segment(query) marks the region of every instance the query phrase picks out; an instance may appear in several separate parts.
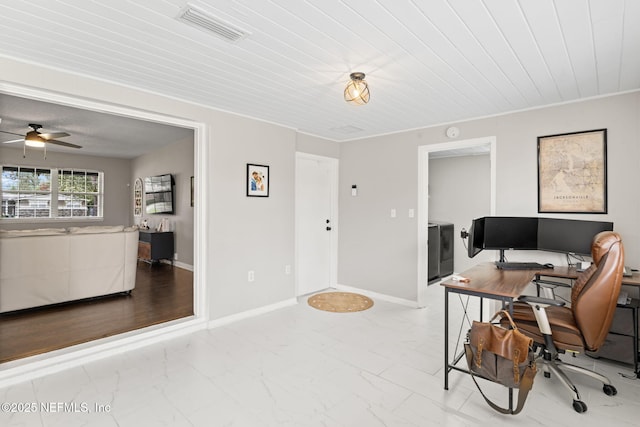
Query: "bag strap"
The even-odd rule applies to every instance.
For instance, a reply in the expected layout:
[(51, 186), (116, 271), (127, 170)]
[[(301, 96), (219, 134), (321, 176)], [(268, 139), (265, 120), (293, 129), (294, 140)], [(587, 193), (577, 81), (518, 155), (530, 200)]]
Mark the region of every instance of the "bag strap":
[[(532, 387), (536, 371), (529, 365), (524, 371), (523, 376), (520, 382), (520, 387), (518, 393), (516, 408), (511, 410), (499, 406), (490, 400), (483, 392), (475, 377), (474, 373), (470, 369), (469, 371), (473, 381), (486, 402), (495, 410), (501, 413), (515, 415), (519, 413), (523, 408), (528, 394)], [(465, 352), (467, 356), (472, 355), (471, 347), (467, 344), (465, 344)]]
[(508, 319), (511, 327), (511, 329), (517, 330), (518, 329), (514, 321), (511, 316), (507, 310), (498, 310), (493, 316), (489, 322), (490, 323), (494, 320), (499, 316), (501, 316)]

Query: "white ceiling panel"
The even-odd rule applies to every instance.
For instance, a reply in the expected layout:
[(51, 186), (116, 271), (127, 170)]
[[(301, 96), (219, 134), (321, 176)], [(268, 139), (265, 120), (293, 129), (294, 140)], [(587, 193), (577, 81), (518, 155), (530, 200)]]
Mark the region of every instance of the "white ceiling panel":
[(621, 90), (628, 90), (640, 87), (640, 73), (637, 71), (640, 70), (640, 55), (637, 54), (640, 52), (640, 26), (638, 21), (632, 22), (640, 16), (640, 1), (635, 2), (629, 2), (625, 3), (624, 27), (624, 33), (622, 36), (622, 54), (620, 67), (621, 71), (620, 81), (621, 85)]
[(548, 83), (551, 88), (555, 87), (555, 93), (559, 95), (561, 99), (574, 99), (579, 97), (577, 85), (567, 50), (556, 9), (552, 1), (547, 1), (535, 4), (531, 2), (521, 2), (520, 4), (524, 13), (526, 22), (532, 34), (533, 39), (539, 50), (540, 60), (546, 68), (553, 82)]
[(563, 39), (567, 47), (567, 52), (571, 65), (571, 70), (575, 75), (580, 97), (591, 97), (599, 94), (595, 52), (594, 47), (592, 20), (589, 3), (583, 0), (567, 0), (553, 3), (558, 13), (558, 19), (562, 29)]
[(620, 76), (621, 70), (620, 65), (622, 58), (623, 34), (624, 12), (624, 1), (619, 0), (617, 1), (612, 1), (606, 4), (595, 2), (591, 5), (591, 13), (593, 21), (593, 35), (598, 78), (599, 90), (606, 93), (611, 92), (615, 92), (620, 90)]
[[(0, 55), (99, 78), (275, 123), (304, 132), (337, 141), (391, 133), (632, 90), (640, 88), (640, 1), (628, 0), (218, 0), (14, 0), (0, 3)], [(248, 36), (232, 43), (177, 19), (189, 5), (246, 32)], [(371, 103), (358, 107), (347, 105), (341, 97), (345, 85), (353, 71), (364, 72), (371, 91)], [(9, 107), (0, 130), (13, 121)], [(77, 123), (81, 127), (90, 133), (91, 123)], [(46, 115), (50, 121), (56, 112)]]
[[(486, 6), (501, 35), (517, 63), (535, 87), (536, 92), (546, 104), (559, 101), (559, 94), (557, 88), (542, 54), (539, 44), (534, 37), (527, 17), (521, 7), (519, 2), (507, 2), (496, 0), (486, 0)], [(545, 13), (544, 5), (547, 3), (543, 1), (535, 8), (537, 17), (531, 16), (541, 22), (546, 22), (545, 28), (553, 31), (556, 24), (553, 13)], [(545, 10), (550, 12), (551, 8)]]

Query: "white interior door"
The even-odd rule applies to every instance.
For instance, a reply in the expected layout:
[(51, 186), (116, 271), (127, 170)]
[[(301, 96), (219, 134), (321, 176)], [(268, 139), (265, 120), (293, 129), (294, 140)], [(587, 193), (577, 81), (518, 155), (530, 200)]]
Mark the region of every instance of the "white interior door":
[(337, 223), (334, 212), (337, 182), (337, 160), (320, 156), (307, 155), (299, 153), (296, 157), (296, 269), (297, 295), (304, 295), (331, 287), (335, 280), (336, 251), (334, 249), (336, 244)]

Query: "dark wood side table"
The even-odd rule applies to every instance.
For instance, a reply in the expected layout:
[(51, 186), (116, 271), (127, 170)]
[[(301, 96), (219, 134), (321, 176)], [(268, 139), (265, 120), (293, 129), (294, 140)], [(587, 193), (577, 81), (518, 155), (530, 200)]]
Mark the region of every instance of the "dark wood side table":
[(139, 260), (152, 264), (163, 259), (170, 260), (173, 266), (174, 252), (174, 232), (159, 232), (148, 230), (140, 230), (139, 234), (138, 255)]

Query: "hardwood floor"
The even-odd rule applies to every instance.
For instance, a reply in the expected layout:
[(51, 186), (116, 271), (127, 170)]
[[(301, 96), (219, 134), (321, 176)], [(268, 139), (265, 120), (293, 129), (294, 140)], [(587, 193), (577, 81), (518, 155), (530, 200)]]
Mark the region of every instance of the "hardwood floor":
[(98, 339), (169, 321), (193, 315), (193, 272), (166, 264), (155, 264), (151, 266), (139, 261), (136, 278), (136, 286), (129, 295), (117, 295), (9, 313), (0, 315), (0, 363), (35, 355)]

